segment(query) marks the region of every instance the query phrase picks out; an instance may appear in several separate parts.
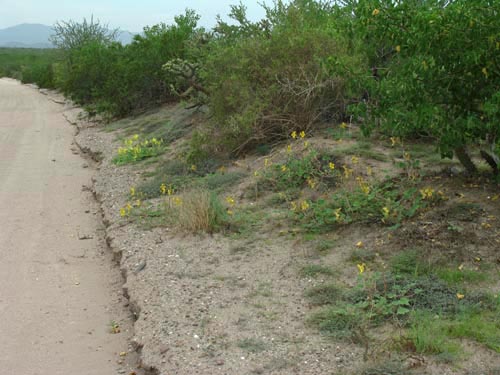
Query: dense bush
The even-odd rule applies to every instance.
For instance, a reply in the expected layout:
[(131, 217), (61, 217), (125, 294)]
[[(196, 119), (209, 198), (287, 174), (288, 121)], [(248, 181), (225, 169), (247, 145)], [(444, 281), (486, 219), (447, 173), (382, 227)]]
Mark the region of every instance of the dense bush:
[(286, 5), (279, 0), (272, 8), (266, 8), (267, 16), (262, 22), (253, 23), (246, 18), (244, 7), (233, 7), (230, 15), (236, 24), (231, 26), (219, 20), (214, 37), (208, 46), (202, 74), (203, 81), (209, 94), (209, 103), (212, 116), (211, 138), (217, 140), (218, 148), (237, 153), (261, 143), (269, 143), (287, 136), (294, 130), (308, 130), (321, 121), (337, 119), (344, 115), (346, 106), (350, 99), (358, 95), (352, 78), (360, 69), (362, 62), (352, 50), (350, 43), (337, 26), (335, 8), (319, 2), (304, 0)]
[(397, 137), (425, 137), (434, 141), (442, 155), (448, 157), (455, 155), (471, 173), (476, 169), (466, 149), (471, 145), (482, 145), (481, 155), (498, 174), (500, 116), (500, 2), (492, 0), (467, 1), (463, 0), (353, 0), (335, 1), (295, 0), (288, 2), (277, 0), (270, 6), (264, 6), (267, 15), (259, 22), (249, 21), (243, 5), (232, 7), (229, 23), (219, 19), (215, 28), (209, 31), (197, 27), (198, 16), (191, 10), (177, 17), (172, 25), (160, 24), (147, 28), (126, 47), (114, 41), (116, 32), (93, 20), (76, 23), (71, 21), (56, 23), (53, 41), (62, 53), (62, 58), (28, 63), (0, 63), (0, 75), (6, 75), (49, 87), (55, 86), (94, 112), (122, 116), (173, 100), (192, 100), (197, 105), (207, 105), (210, 114), (207, 126), (193, 135), (189, 157), (194, 161), (204, 159), (208, 153), (219, 152), (237, 154), (259, 147), (266, 147), (285, 138), (293, 131), (309, 131), (323, 122), (336, 122), (349, 115), (356, 115), (366, 134), (376, 130)]
[(58, 51), (47, 49), (26, 49), (0, 48), (0, 77), (9, 77), (21, 80), (24, 83), (34, 83), (41, 87), (52, 88), (55, 86), (53, 70), (53, 64), (58, 57)]

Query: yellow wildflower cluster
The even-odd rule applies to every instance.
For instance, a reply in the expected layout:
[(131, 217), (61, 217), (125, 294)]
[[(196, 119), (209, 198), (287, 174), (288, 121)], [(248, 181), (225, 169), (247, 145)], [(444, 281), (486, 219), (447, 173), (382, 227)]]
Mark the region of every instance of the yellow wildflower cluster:
[(158, 139), (154, 138), (140, 142), (139, 136), (140, 135), (136, 134), (131, 137), (123, 141), (124, 146), (118, 148), (118, 158), (117, 162), (136, 161), (148, 156), (152, 156), (153, 154), (157, 154), (163, 145), (163, 141)]
[(126, 217), (130, 216), (131, 213), (133, 208), (135, 207), (139, 207), (143, 204), (142, 203), (140, 199), (137, 199), (133, 204), (129, 202), (127, 202), (127, 204), (119, 210), (121, 218), (122, 217)]
[(365, 194), (369, 194), (371, 190), (370, 186), (369, 185), (363, 178), (363, 177), (360, 176), (356, 178), (356, 182), (357, 181), (360, 188), (363, 192)]
[(307, 211), (310, 207), (310, 205), (308, 201), (306, 200), (304, 200), (299, 203), (293, 201), (290, 203), (292, 212), (293, 211), (298, 211), (300, 208), (300, 211)]
[(357, 264), (357, 266), (359, 274), (363, 274), (364, 273), (366, 269), (366, 264), (364, 263), (360, 263), (362, 264)]
[(345, 179), (349, 179), (353, 173), (353, 169), (348, 168), (345, 164), (343, 167), (344, 173), (343, 171), (344, 177)]
[(162, 195), (166, 195), (170, 196), (174, 194), (174, 190), (172, 186), (170, 185), (168, 186), (164, 183), (163, 182), (160, 186), (160, 191)]
[(430, 187), (426, 187), (426, 188), (420, 190), (420, 192), (422, 199), (427, 200), (429, 200), (433, 198), (435, 191), (434, 189)]

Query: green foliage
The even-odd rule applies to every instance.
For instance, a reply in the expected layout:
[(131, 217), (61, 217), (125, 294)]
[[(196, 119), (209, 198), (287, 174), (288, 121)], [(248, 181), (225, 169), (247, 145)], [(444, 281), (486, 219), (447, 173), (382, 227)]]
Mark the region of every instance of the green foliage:
[(334, 284), (325, 284), (310, 289), (306, 292), (306, 296), (310, 299), (311, 303), (318, 306), (333, 304), (333, 305), (343, 300), (343, 292), (341, 288)]
[(429, 203), (415, 187), (405, 187), (402, 181), (389, 181), (378, 185), (370, 186), (366, 181), (358, 178), (358, 186), (353, 190), (344, 190), (335, 192), (326, 198), (322, 198), (308, 204), (308, 209), (295, 210), (295, 217), (308, 231), (321, 231), (328, 230), (337, 225), (349, 224), (354, 222), (375, 223), (382, 223), (388, 225), (400, 224), (405, 219), (413, 217), (420, 210), (426, 207)]
[(310, 264), (312, 265), (305, 266), (302, 268), (300, 272), (303, 277), (316, 277), (320, 275), (324, 275), (329, 276), (334, 275), (334, 271), (330, 268), (326, 266), (314, 264)]
[(105, 113), (115, 116), (122, 116), (166, 102), (175, 98), (170, 89), (170, 85), (162, 68), (166, 61), (176, 58), (182, 58), (188, 55), (188, 40), (194, 36), (199, 17), (193, 11), (187, 10), (185, 14), (176, 17), (173, 25), (160, 24), (144, 28), (142, 35), (136, 35), (132, 43), (124, 46), (114, 41), (117, 31), (109, 31), (105, 25), (93, 20), (77, 23), (72, 21), (55, 24), (56, 33), (53, 42), (64, 52), (63, 59), (56, 72), (57, 86), (78, 103), (87, 106), (91, 112)]
[(59, 55), (58, 50), (46, 49), (24, 49), (0, 48), (0, 77), (9, 77), (21, 80), (24, 83), (34, 83), (43, 88), (55, 88), (53, 65), (57, 60)]
[(310, 324), (317, 327), (324, 335), (338, 339), (348, 339), (352, 340), (356, 337), (356, 333), (360, 331), (364, 318), (356, 308), (348, 305), (336, 307), (338, 306), (327, 307), (313, 314), (308, 320)]
[(266, 158), (265, 167), (259, 182), (263, 186), (272, 188), (272, 190), (280, 192), (301, 188), (308, 186), (313, 189), (323, 189), (334, 186), (339, 180), (339, 176), (335, 168), (336, 159), (327, 154), (322, 154), (315, 150), (311, 150), (304, 155), (300, 152), (289, 152), (287, 158), (283, 163), (277, 164), (272, 164), (270, 160)]
[(353, 2), (354, 27), (366, 44), (376, 76), (368, 79), (365, 85), (369, 88), (371, 100), (358, 106), (358, 110), (371, 118), (364, 124), (366, 132), (376, 126), (392, 135), (411, 137), (420, 136), (435, 138), (442, 156), (452, 157), (453, 151), (469, 171), (474, 171), (474, 167), (463, 148), (468, 144), (484, 139), (494, 142), (500, 131), (497, 106), (500, 81), (500, 20), (497, 15), (500, 10), (500, 3), (482, 0), (471, 3), (465, 0), (444, 1), (438, 0), (394, 2), (389, 0), (362, 0)]
[(213, 117), (212, 126), (208, 131), (216, 140), (219, 147), (234, 153), (242, 152), (259, 144), (286, 137), (294, 130), (308, 130), (324, 119), (340, 118), (344, 112), (347, 101), (356, 91), (354, 82), (347, 79), (358, 71), (361, 63), (356, 55), (351, 54), (350, 45), (337, 27), (334, 9), (324, 3), (304, 0), (287, 4), (278, 0), (272, 8), (267, 8), (267, 17), (260, 22), (253, 23), (247, 19), (244, 7), (233, 7), (230, 15), (236, 24), (230, 25), (219, 20), (214, 39), (209, 43), (201, 75), (209, 95), (209, 107)]
[(249, 353), (259, 353), (265, 351), (268, 347), (268, 345), (263, 340), (256, 338), (247, 338), (240, 340), (237, 342), (237, 346), (243, 350)]

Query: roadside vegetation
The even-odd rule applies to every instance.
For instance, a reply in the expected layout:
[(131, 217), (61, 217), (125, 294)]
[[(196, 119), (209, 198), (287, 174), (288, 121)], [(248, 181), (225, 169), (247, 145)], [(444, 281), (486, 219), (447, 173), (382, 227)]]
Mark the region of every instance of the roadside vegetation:
[[(149, 26), (126, 47), (114, 41), (113, 32), (96, 22), (62, 23), (56, 26), (57, 62), (49, 63), (52, 74), (49, 84), (34, 76), (33, 81), (47, 87), (57, 87), (88, 110), (90, 115), (99, 115), (107, 121), (103, 130), (117, 132), (121, 143), (112, 162), (142, 174), (141, 184), (130, 186), (119, 213), (122, 219), (148, 228), (166, 226), (190, 233), (218, 233), (235, 241), (235, 253), (243, 242), (255, 239), (259, 233), (302, 243), (311, 253), (295, 277), (314, 281), (304, 294), (311, 312), (305, 324), (331, 339), (363, 346), (366, 360), (375, 365), (364, 374), (405, 374), (407, 370), (376, 363), (382, 350), (430, 356), (439, 363), (457, 363), (468, 356), (464, 341), (490, 351), (500, 353), (499, 234), (500, 74), (500, 2), (487, 0), (419, 1), (361, 0), (330, 2), (296, 0), (289, 3), (278, 1), (266, 7), (266, 18), (255, 23), (247, 19), (244, 6), (232, 6), (230, 24), (220, 20), (212, 31), (197, 27), (198, 15), (190, 10), (175, 19), (175, 24)], [(238, 346), (257, 353), (266, 349), (259, 341), (242, 340)], [(334, 257), (335, 249), (351, 240), (348, 253)], [(17, 71), (3, 70), (3, 74), (20, 78)]]

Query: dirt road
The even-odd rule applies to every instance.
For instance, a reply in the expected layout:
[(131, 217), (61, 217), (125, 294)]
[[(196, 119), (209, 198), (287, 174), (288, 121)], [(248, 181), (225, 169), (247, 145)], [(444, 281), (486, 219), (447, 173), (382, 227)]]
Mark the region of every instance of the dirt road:
[[(120, 297), (120, 281), (117, 269), (113, 267), (99, 239), (98, 210), (92, 201), (91, 193), (81, 187), (90, 184), (92, 170), (84, 165), (85, 161), (71, 149), (74, 130), (62, 117), (62, 106), (55, 104), (36, 90), (22, 85), (12, 80), (0, 79), (0, 368), (3, 374), (28, 375), (87, 375), (128, 374), (130, 370), (118, 364), (120, 352), (127, 352), (127, 315)], [(120, 322), (122, 331), (119, 335), (110, 333), (111, 320)]]

